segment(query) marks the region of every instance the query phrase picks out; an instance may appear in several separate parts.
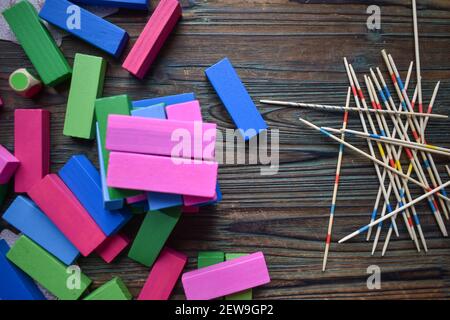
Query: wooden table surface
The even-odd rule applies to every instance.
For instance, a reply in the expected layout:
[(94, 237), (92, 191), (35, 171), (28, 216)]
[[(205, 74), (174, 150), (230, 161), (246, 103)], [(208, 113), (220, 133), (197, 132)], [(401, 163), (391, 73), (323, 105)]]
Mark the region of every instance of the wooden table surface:
[[(417, 207), (430, 251), (418, 253), (408, 238), (403, 223), (399, 223), (400, 239), (394, 238), (385, 257), (378, 250), (374, 257), (370, 255), (371, 245), (361, 236), (345, 244), (332, 243), (327, 272), (321, 272), (322, 258), (338, 149), (337, 145), (301, 125), (296, 118), (301, 115), (319, 124), (337, 127), (341, 126), (342, 114), (257, 105), (271, 129), (280, 129), (280, 169), (276, 176), (261, 176), (259, 165), (221, 165), (219, 177), (224, 199), (218, 206), (203, 208), (199, 214), (183, 215), (168, 243), (171, 247), (190, 255), (186, 271), (195, 268), (197, 252), (204, 250), (221, 250), (227, 252), (264, 252), (270, 271), (272, 283), (254, 290), (254, 299), (313, 299), (448, 298), (450, 294), (450, 240), (442, 238), (428, 207), (424, 203)], [(134, 99), (194, 91), (201, 103), (203, 115), (207, 121), (216, 122), (221, 130), (234, 126), (204, 74), (206, 68), (225, 56), (230, 58), (254, 100), (268, 98), (343, 105), (348, 84), (342, 58), (347, 57), (354, 66), (360, 78), (372, 67), (379, 66), (385, 71), (380, 52), (384, 48), (392, 53), (404, 78), (409, 62), (413, 59), (412, 14), (409, 0), (360, 1), (214, 0), (184, 0), (182, 19), (160, 53), (150, 72), (143, 81), (138, 81), (121, 68), (121, 63), (71, 36), (64, 39), (62, 49), (71, 64), (76, 52), (99, 55), (109, 59), (104, 96), (128, 93)], [(33, 101), (20, 98), (9, 90), (7, 81), (9, 74), (19, 67), (29, 67), (30, 63), (19, 46), (8, 42), (0, 42), (0, 94), (6, 105), (0, 112), (0, 143), (13, 150), (13, 113), (15, 108), (41, 107), (51, 111), (51, 162), (54, 173), (74, 154), (85, 153), (97, 165), (96, 142), (75, 140), (62, 135), (68, 86), (58, 88), (57, 92), (46, 92)], [(428, 103), (435, 83), (441, 79), (441, 89), (436, 102), (435, 112), (447, 114), (450, 103), (450, 4), (447, 0), (419, 1), (419, 22), (422, 57), (424, 101)], [(345, 151), (333, 236), (335, 241), (368, 222), (378, 187), (373, 165), (353, 152)], [(148, 269), (130, 260), (123, 254), (112, 264), (105, 264), (96, 256), (79, 259), (82, 270), (94, 280), (94, 288), (115, 276), (122, 277), (134, 296), (138, 294), (148, 274)], [(134, 43), (150, 13), (122, 10), (107, 19), (126, 29)], [(450, 147), (448, 129), (450, 122), (434, 120), (429, 124), (428, 139), (430, 143)], [(378, 2), (381, 7), (382, 30), (370, 33), (366, 28), (367, 6)], [(371, 264), (381, 267), (381, 290), (369, 290), (366, 285), (367, 269)], [(434, 157), (445, 182), (448, 178), (444, 173), (445, 157)], [(184, 299), (183, 290), (179, 282), (171, 298)], [(359, 129), (359, 118), (352, 114), (348, 127)], [(366, 144), (352, 137), (352, 142), (363, 148)], [(140, 225), (138, 216), (130, 228)], [(414, 198), (422, 193), (412, 188)], [(12, 194), (2, 209), (12, 200)]]

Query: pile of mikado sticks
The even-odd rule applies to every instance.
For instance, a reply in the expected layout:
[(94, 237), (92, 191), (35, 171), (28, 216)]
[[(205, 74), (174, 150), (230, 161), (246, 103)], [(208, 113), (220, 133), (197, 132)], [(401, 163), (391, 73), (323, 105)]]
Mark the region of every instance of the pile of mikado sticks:
[[(417, 212), (414, 205), (423, 200), (427, 200), (438, 227), (444, 237), (448, 236), (442, 215), (449, 220), (450, 201), (444, 188), (450, 185), (450, 181), (443, 183), (434, 161), (433, 154), (450, 156), (450, 149), (427, 144), (424, 135), (430, 118), (448, 118), (444, 115), (431, 114), (440, 83), (436, 85), (427, 110), (423, 111), (419, 45), (417, 23), (416, 4), (413, 0), (413, 13), (417, 83), (412, 99), (408, 94), (408, 87), (414, 62), (410, 64), (405, 82), (401, 78), (393, 58), (385, 50), (381, 52), (395, 90), (392, 94), (380, 69), (370, 69), (370, 76), (364, 75), (364, 82), (370, 102), (366, 98), (352, 65), (344, 58), (344, 62), (350, 85), (347, 95), (346, 107), (266, 100), (261, 100), (261, 103), (286, 106), (301, 107), (334, 111), (340, 110), (344, 112), (344, 119), (341, 129), (320, 127), (300, 117), (301, 122), (340, 143), (337, 167), (323, 261), (323, 270), (325, 272), (330, 245), (344, 146), (373, 161), (377, 177), (380, 184), (370, 222), (351, 234), (341, 239), (339, 244), (367, 231), (367, 242), (371, 238), (372, 228), (376, 227), (372, 251), (372, 256), (377, 247), (384, 221), (390, 219), (389, 229), (382, 250), (383, 257), (386, 252), (393, 232), (398, 236), (398, 231), (396, 218), (399, 213), (402, 217), (410, 237), (419, 252), (423, 249), (427, 252), (428, 248)], [(345, 134), (347, 134), (367, 140), (369, 153), (364, 151), (345, 141)], [(349, 112), (358, 112), (363, 131), (348, 130), (347, 125)], [(413, 200), (407, 183), (414, 183), (425, 193)], [(381, 199), (384, 200), (380, 217), (377, 218)], [(349, 106), (352, 94), (357, 108)], [(394, 103), (394, 95), (398, 96), (399, 104)], [(401, 161), (403, 153), (408, 161)], [(388, 125), (387, 118), (390, 118), (392, 125)], [(450, 169), (446, 165), (447, 172), (450, 176)], [(378, 150), (378, 157), (375, 152), (375, 146)], [(414, 109), (418, 101), (418, 110)], [(410, 176), (414, 172), (416, 179)]]

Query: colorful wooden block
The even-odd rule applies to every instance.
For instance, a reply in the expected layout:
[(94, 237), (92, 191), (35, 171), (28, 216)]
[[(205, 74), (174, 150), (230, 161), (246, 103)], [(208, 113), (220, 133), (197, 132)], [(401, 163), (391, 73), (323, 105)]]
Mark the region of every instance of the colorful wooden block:
[(103, 58), (99, 57), (82, 54), (77, 53), (75, 56), (72, 77), (66, 111), (63, 134), (67, 136), (86, 139), (93, 139), (95, 134), (95, 101), (102, 93), (106, 67), (106, 62)]
[(148, 277), (138, 297), (138, 300), (168, 300), (173, 289), (187, 261), (187, 256), (172, 249), (166, 247), (162, 251), (152, 268)]
[[(112, 114), (126, 115), (130, 115), (130, 111), (131, 103), (127, 95), (120, 95), (98, 99), (97, 98), (95, 105), (95, 112), (99, 130), (99, 138), (96, 142), (102, 146), (103, 167), (106, 174), (108, 172), (109, 152), (105, 147), (106, 135), (108, 116)], [(125, 190), (112, 188), (108, 188), (109, 196), (110, 200), (123, 199), (132, 196), (138, 195), (140, 193), (132, 190)]]
[(41, 91), (43, 87), (41, 82), (36, 75), (32, 74), (30, 71), (25, 68), (20, 68), (15, 71), (10, 75), (9, 80), (9, 85), (13, 91), (24, 97), (28, 98), (32, 98)]
[(39, 13), (39, 17), (90, 44), (102, 50), (115, 57), (119, 57), (126, 45), (129, 38), (127, 32), (121, 28), (94, 14), (66, 0), (46, 0), (42, 8)]
[(205, 70), (205, 73), (238, 129), (243, 137), (246, 141), (258, 134), (263, 130), (267, 130), (267, 125), (255, 105), (228, 58), (227, 57)]
[(122, 67), (138, 78), (142, 79), (146, 74), (161, 48), (175, 26), (181, 15), (182, 10), (178, 0), (161, 0), (156, 8), (150, 18), (124, 62)]
[(238, 258), (182, 274), (182, 282), (187, 300), (208, 300), (235, 293), (271, 282), (266, 263), (262, 252), (251, 254)]
[(114, 278), (101, 286), (87, 296), (82, 300), (131, 300), (132, 296), (127, 287), (119, 277), (114, 277)]
[[(252, 300), (252, 290), (250, 289), (244, 291), (225, 296), (225, 300)], [(241, 257), (246, 255), (246, 254), (226, 253), (225, 256), (226, 261)]]
[(17, 169), (20, 163), (18, 159), (11, 154), (6, 148), (1, 145), (0, 146), (0, 184), (7, 184), (14, 173)]
[(80, 252), (83, 256), (87, 256), (105, 240), (106, 236), (80, 203), (70, 190), (56, 174), (49, 174), (31, 188), (28, 193), (31, 198), (36, 204)]
[(108, 118), (106, 141), (106, 148), (111, 151), (139, 153), (146, 154), (192, 158), (210, 160), (214, 159), (211, 150), (215, 150), (216, 132), (216, 124), (190, 121), (182, 121), (115, 115), (110, 115)]
[(45, 298), (32, 279), (10, 262), (6, 256), (8, 251), (10, 250), (8, 245), (5, 240), (0, 240), (0, 300), (45, 300)]
[(21, 162), (15, 174), (15, 193), (27, 192), (33, 185), (41, 180), (45, 175), (49, 173), (50, 165), (50, 114), (47, 110), (37, 109), (16, 109), (14, 115), (14, 125), (15, 157)]
[(206, 197), (214, 197), (218, 166), (217, 162), (174, 158), (130, 153), (110, 152), (109, 169), (107, 175), (107, 185), (113, 187), (149, 191)]
[(120, 8), (137, 9), (144, 10), (148, 10), (148, 4), (149, 0), (74, 0), (74, 2), (82, 4), (98, 6), (116, 7)]
[(220, 263), (225, 261), (225, 256), (224, 252), (216, 251), (206, 251), (204, 252), (200, 252), (198, 253), (197, 266), (198, 269), (206, 267)]
[(132, 102), (132, 107), (135, 108), (145, 107), (155, 105), (160, 103), (164, 103), (166, 106), (169, 105), (181, 103), (190, 101), (195, 100), (195, 95), (192, 91), (191, 93), (186, 93), (168, 96), (138, 100)]
[(44, 84), (48, 86), (54, 86), (68, 79), (71, 73), (71, 69), (67, 61), (46, 28), (42, 23), (39, 18), (35, 8), (28, 1), (24, 0), (3, 11), (3, 15), (17, 39), (35, 68)]
[(77, 283), (72, 283), (70, 278), (72, 274), (68, 268), (58, 260), (27, 237), (21, 236), (7, 254), (7, 258), (32, 278), (57, 297), (62, 300), (77, 300), (92, 282), (87, 276), (80, 272)]
[(132, 116), (137, 116), (147, 118), (167, 119), (166, 118), (165, 109), (165, 105), (164, 103), (160, 103), (155, 105), (151, 105), (147, 107), (139, 108), (132, 108), (134, 109), (130, 111)]
[(125, 199), (127, 204), (133, 204), (144, 201), (147, 201), (147, 195), (144, 193), (134, 196), (130, 197), (129, 197)]
[(177, 223), (181, 215), (181, 210), (178, 208), (171, 208), (159, 211), (151, 211), (147, 213), (128, 253), (128, 257), (148, 267), (152, 266), (158, 256), (170, 234)]
[(18, 196), (12, 203), (3, 215), (3, 219), (20, 231), (65, 264), (70, 265), (76, 260), (79, 255), (79, 251), (75, 247), (40, 209), (29, 199), (23, 196)]
[(95, 251), (106, 263), (111, 263), (128, 245), (131, 241), (125, 235), (118, 233), (107, 238)]

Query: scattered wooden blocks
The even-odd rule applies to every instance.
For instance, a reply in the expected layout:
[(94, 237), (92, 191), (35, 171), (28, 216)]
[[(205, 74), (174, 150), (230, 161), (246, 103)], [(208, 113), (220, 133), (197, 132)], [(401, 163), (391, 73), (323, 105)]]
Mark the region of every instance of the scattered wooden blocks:
[(9, 247), (5, 240), (0, 240), (0, 300), (45, 300), (45, 298), (32, 279), (11, 263), (6, 257)]
[(128, 245), (131, 241), (125, 235), (118, 233), (107, 238), (95, 251), (106, 263), (111, 263)]
[(68, 266), (73, 263), (79, 255), (79, 251), (74, 246), (42, 211), (29, 199), (23, 196), (18, 196), (13, 202), (3, 215), (3, 219), (13, 226), (61, 261)]
[(167, 106), (169, 105), (181, 103), (190, 101), (195, 100), (195, 95), (192, 91), (191, 93), (186, 93), (168, 96), (146, 99), (134, 101), (132, 102), (132, 106), (133, 108), (137, 108), (146, 107), (158, 104), (163, 103)]
[(209, 251), (207, 252), (199, 252), (197, 262), (197, 267), (198, 269), (206, 267), (220, 263), (225, 261), (225, 256), (224, 252), (214, 251)]
[(132, 296), (126, 286), (123, 282), (120, 277), (114, 277), (114, 278), (101, 286), (87, 296), (82, 300), (131, 300)]
[(11, 154), (6, 148), (1, 145), (0, 146), (0, 184), (7, 184), (14, 173), (17, 169), (20, 163), (18, 159)]
[(14, 128), (15, 150), (15, 157), (20, 161), (20, 165), (15, 174), (15, 193), (27, 192), (33, 185), (41, 180), (45, 175), (49, 173), (50, 163), (50, 114), (47, 110), (37, 109), (16, 109), (14, 115)]
[(209, 161), (179, 159), (172, 157), (167, 157), (137, 154), (132, 153), (110, 152), (109, 169), (107, 175), (107, 185), (113, 187), (149, 191), (206, 197), (213, 197), (215, 193), (215, 189), (217, 178), (218, 163)]
[(267, 125), (256, 107), (228, 58), (225, 58), (204, 71), (205, 73), (234, 122), (239, 130), (245, 141), (260, 133), (260, 131), (267, 129)]
[(66, 0), (47, 0), (39, 13), (40, 17), (50, 23), (102, 50), (115, 57), (119, 57), (126, 45), (129, 38), (127, 32), (121, 28), (94, 14)]
[(122, 67), (138, 78), (142, 79), (146, 74), (161, 48), (175, 26), (181, 15), (181, 7), (178, 0), (161, 0), (151, 16), (145, 27), (123, 63)]
[(258, 252), (238, 258), (182, 274), (182, 282), (187, 300), (208, 300), (235, 293), (271, 282), (266, 263), (262, 252)]
[(151, 211), (147, 213), (128, 253), (128, 257), (148, 267), (151, 267), (155, 261), (169, 236), (180, 218), (181, 212), (180, 208), (172, 208), (159, 211)]
[(13, 90), (20, 95), (27, 98), (32, 98), (42, 90), (42, 83), (36, 76), (31, 73), (25, 68), (20, 68), (15, 71), (10, 75), (9, 80), (9, 84), (12, 90)]
[(7, 258), (32, 278), (57, 297), (63, 300), (77, 300), (87, 288), (92, 281), (87, 276), (80, 272), (77, 285), (71, 284), (70, 280), (71, 272), (67, 272), (67, 267), (58, 260), (27, 237), (21, 236), (7, 254)]
[(83, 256), (87, 256), (95, 249), (107, 238), (100, 228), (86, 211), (70, 190), (56, 174), (49, 174), (31, 188), (28, 193), (31, 198), (37, 205), (72, 243), (80, 252)]
[(67, 136), (86, 139), (93, 139), (95, 134), (95, 104), (96, 100), (102, 93), (106, 67), (106, 62), (103, 58), (99, 57), (81, 54), (77, 53), (75, 56), (72, 77), (66, 111), (63, 134)]
[(3, 15), (22, 47), (34, 66), (44, 84), (50, 86), (54, 86), (64, 81), (70, 77), (71, 69), (67, 61), (46, 28), (41, 22), (35, 9), (27, 0), (19, 2), (3, 12)]
[(149, 0), (76, 0), (73, 2), (90, 5), (98, 6), (102, 6), (115, 7), (122, 8), (135, 9), (148, 10), (148, 4)]
[(187, 256), (181, 253), (166, 247), (161, 252), (152, 269), (147, 279), (145, 284), (138, 297), (138, 300), (168, 300), (173, 289), (187, 261)]
[[(252, 291), (253, 290), (249, 289), (247, 290), (229, 295), (228, 294), (225, 298), (225, 300), (252, 300)], [(240, 254), (230, 253), (226, 253), (225, 256), (226, 261), (241, 257), (247, 255), (245, 254)]]

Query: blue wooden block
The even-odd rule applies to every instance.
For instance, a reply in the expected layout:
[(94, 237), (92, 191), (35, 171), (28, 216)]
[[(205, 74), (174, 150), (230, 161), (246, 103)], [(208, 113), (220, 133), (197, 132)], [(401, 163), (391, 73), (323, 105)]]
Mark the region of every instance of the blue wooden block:
[(259, 112), (228, 58), (227, 57), (205, 70), (205, 73), (238, 129), (246, 142), (261, 131), (267, 129), (267, 125)]
[(104, 210), (100, 174), (86, 156), (82, 155), (75, 155), (59, 170), (58, 174), (64, 182), (78, 199), (83, 206), (103, 232), (108, 236), (116, 232), (131, 218), (131, 214), (124, 209), (115, 211)]
[(176, 95), (159, 97), (155, 98), (139, 100), (135, 101), (132, 102), (132, 108), (147, 107), (153, 105), (155, 105), (161, 103), (165, 103), (166, 106), (181, 103), (192, 101), (196, 99), (194, 93), (183, 93), (185, 94), (180, 94)]
[(46, 0), (39, 14), (41, 18), (73, 35), (110, 54), (116, 57), (120, 56), (129, 38), (125, 30), (66, 0)]
[(74, 0), (74, 2), (82, 4), (98, 6), (116, 7), (119, 8), (137, 9), (142, 10), (148, 10), (148, 0)]
[(101, 139), (99, 131), (98, 123), (96, 123), (96, 130), (97, 146), (99, 161), (101, 184), (103, 203), (103, 207), (108, 210), (118, 210), (124, 207), (124, 199), (116, 199), (112, 200), (109, 195), (108, 188), (106, 184), (106, 174), (104, 166), (103, 156), (101, 144)]
[(18, 196), (12, 203), (3, 216), (6, 221), (31, 239), (47, 251), (67, 265), (71, 265), (76, 260), (79, 255), (79, 252), (73, 245), (60, 231), (53, 223), (37, 206), (31, 199), (23, 196)]
[(0, 240), (0, 300), (45, 300), (45, 298), (32, 279), (14, 265), (7, 259), (6, 255), (10, 248), (4, 240)]
[(136, 108), (132, 110), (131, 111), (131, 115), (134, 116), (144, 117), (151, 118), (166, 119), (165, 107), (165, 103), (159, 103), (159, 104), (148, 106), (150, 107)]

